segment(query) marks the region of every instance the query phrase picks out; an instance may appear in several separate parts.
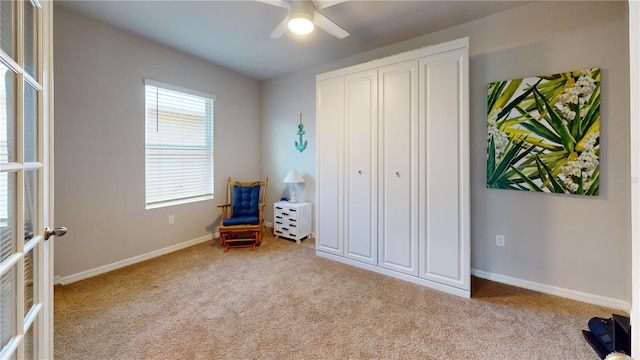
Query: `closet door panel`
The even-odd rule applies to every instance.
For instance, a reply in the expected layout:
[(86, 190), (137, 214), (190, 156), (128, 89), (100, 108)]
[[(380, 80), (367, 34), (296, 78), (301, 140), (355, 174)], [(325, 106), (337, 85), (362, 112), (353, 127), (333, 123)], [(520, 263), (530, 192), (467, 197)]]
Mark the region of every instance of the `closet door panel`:
[(317, 198), (316, 221), (316, 248), (325, 252), (337, 255), (343, 255), (343, 195), (342, 191), (343, 177), (342, 169), (344, 165), (343, 157), (344, 129), (344, 78), (333, 78), (317, 82), (316, 96), (317, 102), (316, 106), (317, 116), (316, 133), (318, 145), (322, 150), (317, 152), (317, 185), (316, 194)]
[(418, 109), (418, 61), (412, 61), (384, 67), (379, 70), (380, 104), (379, 103), (381, 156), (380, 167), (380, 207), (379, 242), (380, 260), (379, 265), (385, 268), (413, 275), (418, 275), (418, 252), (417, 210), (418, 198), (414, 195), (418, 193), (417, 171), (418, 133), (417, 129)]
[(469, 290), (470, 286), (468, 237), (465, 224), (467, 220), (468, 204), (462, 201), (468, 193), (468, 183), (465, 179), (468, 174), (468, 125), (466, 120), (467, 106), (466, 84), (467, 80), (464, 50), (459, 50), (431, 56), (420, 61), (421, 101), (420, 121), (426, 134), (421, 150), (425, 170), (421, 190), (426, 200), (421, 222), (423, 227), (421, 233), (421, 267), (420, 276), (438, 282)]
[(352, 259), (375, 265), (377, 264), (377, 230), (376, 226), (377, 208), (377, 195), (376, 191), (377, 173), (377, 71), (368, 71), (345, 77), (346, 98), (345, 103), (345, 156), (346, 162), (345, 181), (347, 185), (345, 196), (345, 212), (348, 216), (345, 220), (345, 256)]

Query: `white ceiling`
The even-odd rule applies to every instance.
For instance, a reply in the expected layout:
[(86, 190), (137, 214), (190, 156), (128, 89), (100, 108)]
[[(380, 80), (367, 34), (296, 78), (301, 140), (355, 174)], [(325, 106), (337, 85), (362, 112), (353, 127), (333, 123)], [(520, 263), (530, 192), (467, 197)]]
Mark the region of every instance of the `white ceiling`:
[(193, 1), (83, 0), (62, 1), (55, 0), (56, 4), (78, 13), (238, 72), (259, 80), (269, 79), (312, 66), (336, 60), (483, 17), (525, 4), (530, 1), (403, 1), (399, 0), (383, 1), (350, 0), (319, 11), (352, 34), (340, 41), (318, 28), (305, 37), (294, 35), (289, 32), (279, 39), (272, 39), (269, 35), (288, 13), (286, 9), (254, 1), (241, 0), (229, 1)]

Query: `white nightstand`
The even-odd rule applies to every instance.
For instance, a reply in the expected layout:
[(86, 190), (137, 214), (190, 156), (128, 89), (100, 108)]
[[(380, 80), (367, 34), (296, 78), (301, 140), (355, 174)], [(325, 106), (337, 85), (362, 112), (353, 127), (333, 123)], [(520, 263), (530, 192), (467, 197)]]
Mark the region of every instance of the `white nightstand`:
[(301, 239), (310, 236), (311, 232), (311, 220), (312, 204), (308, 202), (291, 203), (287, 202), (276, 202), (274, 205), (274, 234), (276, 238), (283, 237), (295, 240), (299, 244)]

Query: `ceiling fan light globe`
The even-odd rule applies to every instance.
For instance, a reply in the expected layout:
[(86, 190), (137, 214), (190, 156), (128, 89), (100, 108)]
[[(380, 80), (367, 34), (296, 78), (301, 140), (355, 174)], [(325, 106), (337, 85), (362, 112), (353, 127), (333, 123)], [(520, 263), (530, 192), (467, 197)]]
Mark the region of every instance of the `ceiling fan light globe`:
[(302, 16), (293, 17), (288, 23), (289, 30), (295, 33), (300, 35), (304, 35), (308, 34), (314, 30), (314, 26), (313, 22), (309, 18)]

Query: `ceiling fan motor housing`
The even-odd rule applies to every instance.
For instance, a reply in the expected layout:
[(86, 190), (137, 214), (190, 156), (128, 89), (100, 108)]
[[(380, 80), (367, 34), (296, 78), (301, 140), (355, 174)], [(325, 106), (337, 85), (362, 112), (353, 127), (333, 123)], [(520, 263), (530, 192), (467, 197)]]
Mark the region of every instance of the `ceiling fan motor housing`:
[(289, 13), (290, 19), (299, 18), (303, 18), (307, 19), (313, 23), (313, 15), (315, 8), (311, 1), (297, 1), (293, 0), (295, 1), (290, 1), (289, 6)]
[(289, 5), (289, 15), (288, 28), (296, 34), (305, 35), (314, 30), (314, 20), (313, 16), (315, 7), (311, 1), (291, 1)]

